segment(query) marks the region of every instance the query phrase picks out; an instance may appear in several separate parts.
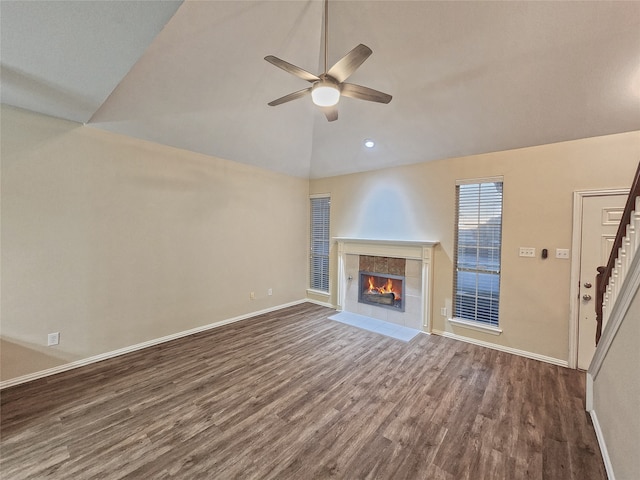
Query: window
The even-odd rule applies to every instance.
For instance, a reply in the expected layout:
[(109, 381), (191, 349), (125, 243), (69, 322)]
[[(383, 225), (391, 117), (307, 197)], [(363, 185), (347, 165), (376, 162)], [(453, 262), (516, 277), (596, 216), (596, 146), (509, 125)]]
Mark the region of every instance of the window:
[(330, 225), (330, 196), (315, 196), (310, 199), (311, 210), (310, 245), (310, 289), (316, 290), (329, 293), (329, 255), (330, 239), (329, 235)]
[(456, 189), (456, 204), (455, 259), (453, 313), (455, 319), (479, 322), (494, 327), (498, 327), (499, 296), (500, 286), (500, 262), (502, 219), (502, 197), (503, 183), (502, 178), (470, 182), (458, 182)]

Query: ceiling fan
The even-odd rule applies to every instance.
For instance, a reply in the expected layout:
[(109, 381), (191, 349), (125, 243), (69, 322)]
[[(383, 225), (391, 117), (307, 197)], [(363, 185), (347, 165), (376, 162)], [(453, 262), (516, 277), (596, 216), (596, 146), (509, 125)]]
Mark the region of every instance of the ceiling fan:
[(268, 103), (269, 106), (276, 106), (303, 97), (310, 93), (314, 104), (320, 107), (329, 122), (337, 120), (338, 116), (337, 104), (341, 95), (348, 97), (387, 104), (391, 101), (392, 96), (370, 88), (344, 82), (372, 53), (372, 49), (360, 43), (329, 69), (327, 69), (328, 49), (328, 0), (325, 0), (324, 23), (324, 73), (315, 75), (303, 69), (271, 55), (266, 56), (265, 60), (291, 74), (311, 83), (312, 86), (289, 94)]

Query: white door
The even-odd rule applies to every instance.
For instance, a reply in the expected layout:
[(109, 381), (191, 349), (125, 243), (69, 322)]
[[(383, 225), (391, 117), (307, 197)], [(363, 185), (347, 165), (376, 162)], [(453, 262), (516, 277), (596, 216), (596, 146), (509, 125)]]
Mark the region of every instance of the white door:
[(596, 284), (597, 266), (606, 266), (617, 231), (628, 195), (602, 195), (600, 196), (584, 196), (582, 203), (582, 228), (581, 245), (578, 326), (578, 355), (577, 364), (578, 368), (587, 370), (595, 351), (596, 316), (595, 312)]

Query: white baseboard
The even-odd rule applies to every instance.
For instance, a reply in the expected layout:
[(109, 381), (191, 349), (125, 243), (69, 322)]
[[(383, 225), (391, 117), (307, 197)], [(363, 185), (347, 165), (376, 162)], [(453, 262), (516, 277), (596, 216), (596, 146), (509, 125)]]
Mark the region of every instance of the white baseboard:
[(611, 480), (615, 480), (615, 477), (612, 464), (608, 452), (603, 433), (600, 426), (595, 410), (593, 409), (589, 411), (592, 421), (598, 442), (605, 467), (608, 479)]
[(310, 298), (308, 298), (307, 297), (306, 302), (315, 304), (321, 306), (331, 308), (335, 310), (338, 307), (327, 302), (324, 302)]
[(568, 361), (535, 353), (496, 344), (463, 336), (449, 332), (436, 330), (432, 330), (433, 334), (439, 335), (457, 340), (500, 351), (552, 364), (564, 367), (568, 367)]
[(308, 302), (315, 303), (307, 299), (302, 299), (296, 301), (227, 319), (155, 339), (97, 355), (58, 366), (0, 382), (0, 390), (10, 387), (77, 368), (139, 350), (191, 335), (243, 320), (274, 311)]

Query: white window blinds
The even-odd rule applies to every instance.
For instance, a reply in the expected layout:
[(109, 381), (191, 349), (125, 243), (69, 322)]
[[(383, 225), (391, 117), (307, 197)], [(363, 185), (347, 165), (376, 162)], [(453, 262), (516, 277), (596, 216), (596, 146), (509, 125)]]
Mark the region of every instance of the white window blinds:
[(480, 322), (494, 326), (498, 326), (500, 279), (500, 262), (502, 219), (502, 181), (488, 181), (479, 183), (464, 183), (456, 186), (456, 206), (457, 216), (455, 237), (454, 312), (455, 318)]
[(316, 290), (325, 292), (329, 292), (329, 257), (330, 239), (329, 235), (330, 225), (330, 197), (325, 196), (321, 197), (314, 197), (310, 199), (311, 207), (310, 248), (310, 288)]

